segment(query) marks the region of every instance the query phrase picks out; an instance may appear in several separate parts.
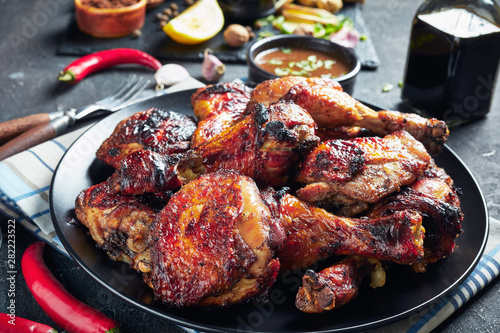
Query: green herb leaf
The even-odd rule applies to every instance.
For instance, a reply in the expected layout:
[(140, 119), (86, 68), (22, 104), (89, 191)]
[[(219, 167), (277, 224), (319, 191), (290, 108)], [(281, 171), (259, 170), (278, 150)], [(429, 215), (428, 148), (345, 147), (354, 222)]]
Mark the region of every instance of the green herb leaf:
[(317, 59), (316, 55), (310, 55), (309, 57), (308, 55), (307, 61), (312, 62), (316, 62), (317, 60)]
[(333, 65), (337, 62), (333, 60), (326, 60), (325, 59), (324, 64), (325, 69), (329, 69), (328, 70), (333, 68)]
[(285, 22), (285, 17), (283, 16), (279, 16), (272, 20), (272, 26), (277, 29), (280, 29), (282, 24)]
[(290, 48), (282, 48), (280, 49), (284, 54), (288, 54), (292, 53), (292, 49)]
[(382, 88), (382, 91), (385, 92), (389, 92), (393, 89), (393, 85), (389, 83), (385, 83)]
[(271, 65), (282, 65), (283, 63), (283, 61), (276, 59), (272, 59), (267, 62)]
[(274, 36), (275, 34), (269, 31), (263, 31), (259, 32), (258, 36), (258, 40), (268, 37)]
[(290, 74), (291, 70), (290, 68), (275, 68), (275, 70), (274, 71), (276, 75), (281, 76), (285, 76)]

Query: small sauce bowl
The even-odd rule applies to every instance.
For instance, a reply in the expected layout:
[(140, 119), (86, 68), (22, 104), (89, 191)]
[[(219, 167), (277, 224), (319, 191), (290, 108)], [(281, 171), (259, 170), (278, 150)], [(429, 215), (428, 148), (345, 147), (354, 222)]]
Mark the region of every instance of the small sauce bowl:
[(75, 0), (75, 9), (76, 19), (79, 29), (85, 33), (94, 37), (105, 38), (114, 38), (126, 36), (132, 33), (134, 30), (139, 29), (144, 25), (145, 19), (147, 0), (141, 0), (137, 3), (130, 6), (117, 8), (100, 8), (84, 5), (81, 0)]
[(257, 64), (256, 59), (259, 54), (275, 49), (286, 48), (299, 48), (328, 54), (346, 64), (349, 70), (344, 74), (338, 77), (332, 79), (338, 81), (342, 86), (344, 91), (349, 94), (352, 94), (356, 77), (361, 68), (361, 63), (352, 50), (343, 46), (337, 44), (330, 41), (321, 39), (310, 36), (292, 35), (278, 35), (262, 39), (254, 43), (249, 49), (247, 53), (248, 75), (249, 85), (255, 85), (263, 81), (280, 77), (274, 73), (269, 72), (263, 69)]

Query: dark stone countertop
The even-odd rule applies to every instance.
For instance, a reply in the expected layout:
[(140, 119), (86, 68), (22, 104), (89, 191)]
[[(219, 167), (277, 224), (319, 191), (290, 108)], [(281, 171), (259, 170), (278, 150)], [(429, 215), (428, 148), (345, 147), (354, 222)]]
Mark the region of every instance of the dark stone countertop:
[[(28, 1), (1, 1), (0, 27), (3, 37), (0, 41), (0, 57), (2, 64), (0, 71), (0, 121), (42, 112), (48, 112), (82, 105), (112, 93), (119, 82), (131, 72), (146, 73), (151, 72), (135, 67), (122, 67), (104, 71), (87, 78), (77, 85), (60, 84), (56, 79), (57, 75), (76, 56), (60, 56), (55, 53), (73, 14), (73, 3), (69, 0), (32, 0)], [(385, 0), (367, 0), (361, 8), (367, 27), (380, 59), (380, 66), (377, 70), (361, 71), (353, 95), (357, 99), (388, 109), (403, 109), (398, 83), (403, 77), (412, 18), (419, 4), (417, 1)], [(487, 203), (490, 216), (500, 220), (500, 192), (498, 184), (500, 177), (500, 167), (498, 156), (500, 152), (500, 137), (497, 130), (500, 125), (500, 86), (496, 86), (492, 110), (486, 118), (460, 127), (452, 131), (448, 144), (468, 166), (480, 185)], [(75, 263), (51, 248), (47, 248), (45, 257), (50, 268), (72, 294), (113, 317), (120, 322), (125, 332), (183, 332), (178, 326), (135, 308), (110, 292), (88, 277)], [(500, 284), (497, 278), (435, 330), (445, 332), (500, 332), (499, 310)], [(16, 284), (16, 315), (56, 327), (55, 323), (41, 310), (26, 287), (20, 268), (21, 255), (27, 247), (37, 239), (19, 226), (16, 231), (16, 261), (17, 265)], [(0, 298), (1, 312), (6, 312), (7, 270), (6, 266), (7, 250), (5, 239), (7, 218), (0, 214), (0, 219), (4, 241), (0, 249), (0, 283), (4, 292)], [(245, 65), (229, 64), (224, 80), (231, 80), (247, 76)], [(179, 62), (187, 67), (193, 77), (200, 77), (201, 63)], [(385, 82), (395, 85), (391, 92), (381, 92)]]

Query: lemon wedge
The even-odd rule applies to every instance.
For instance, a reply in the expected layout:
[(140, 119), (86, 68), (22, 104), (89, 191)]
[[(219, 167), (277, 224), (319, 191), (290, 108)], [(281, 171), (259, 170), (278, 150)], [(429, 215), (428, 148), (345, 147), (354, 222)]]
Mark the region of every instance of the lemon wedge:
[(216, 0), (201, 0), (188, 8), (179, 15), (167, 23), (163, 29), (166, 34), (175, 41), (182, 44), (199, 44), (215, 36), (218, 32), (222, 30), (224, 23), (224, 18), (222, 10)]

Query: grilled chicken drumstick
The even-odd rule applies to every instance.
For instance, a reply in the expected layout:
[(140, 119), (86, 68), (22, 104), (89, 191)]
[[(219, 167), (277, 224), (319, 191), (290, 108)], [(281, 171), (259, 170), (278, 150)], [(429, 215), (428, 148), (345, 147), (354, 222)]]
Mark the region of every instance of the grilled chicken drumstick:
[(249, 105), (250, 107), (258, 103), (267, 106), (278, 102), (289, 92), (291, 88), (300, 83), (301, 83), (307, 86), (326, 86), (334, 90), (343, 91), (342, 87), (338, 82), (331, 79), (316, 77), (307, 78), (298, 76), (288, 76), (280, 78), (264, 81), (256, 86), (251, 93)]
[(252, 94), (250, 103), (261, 103), (268, 105), (277, 102), (293, 102), (307, 110), (317, 124), (319, 129), (332, 130), (342, 126), (359, 127), (368, 130), (377, 135), (384, 136), (395, 131), (404, 130), (423, 143), (433, 156), (440, 152), (449, 135), (449, 131), (445, 122), (434, 119), (427, 119), (415, 114), (407, 114), (394, 111), (375, 111), (350, 96), (331, 80), (318, 78), (311, 78), (307, 79), (292, 77), (285, 77), (267, 81), (256, 86)]
[(332, 214), (321, 208), (304, 202), (289, 194), (285, 194), (279, 199), (280, 221), (285, 233), (285, 239), (282, 249), (277, 253), (280, 259), (282, 271), (306, 267), (333, 255), (357, 255), (404, 264), (412, 264), (420, 262), (423, 256), (423, 244), (424, 230), (421, 226), (422, 216), (416, 212), (408, 210), (398, 212), (376, 219), (340, 217)]
[(135, 151), (143, 149), (153, 151), (163, 155), (183, 152), (189, 149), (191, 137), (196, 128), (196, 125), (192, 118), (177, 113), (156, 108), (150, 108), (150, 109), (136, 113), (120, 122), (115, 128), (111, 136), (104, 141), (99, 148), (96, 154), (97, 158), (116, 168), (120, 165), (121, 160), (131, 153)]
[(279, 261), (274, 258), (274, 250), (280, 244), (273, 244), (272, 230), (273, 218), (269, 210), (260, 197), (259, 190), (252, 179), (232, 171), (220, 171), (201, 176), (183, 187), (171, 199), (152, 224), (150, 237), (151, 255), (151, 266), (150, 283), (156, 297), (173, 306), (208, 305), (225, 306), (255, 297), (262, 297), (274, 283), (279, 270)]
[(321, 144), (305, 157), (296, 179), (298, 182), (306, 185), (298, 190), (296, 194), (300, 199), (313, 203), (319, 203), (337, 208), (342, 215), (355, 216), (368, 209), (368, 204), (373, 204), (388, 195), (399, 190), (403, 186), (412, 184), (424, 171), (430, 163), (431, 158), (421, 143), (404, 131), (399, 131), (381, 138), (377, 137), (357, 138), (350, 140), (338, 140), (328, 141)]

